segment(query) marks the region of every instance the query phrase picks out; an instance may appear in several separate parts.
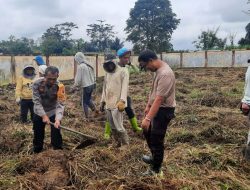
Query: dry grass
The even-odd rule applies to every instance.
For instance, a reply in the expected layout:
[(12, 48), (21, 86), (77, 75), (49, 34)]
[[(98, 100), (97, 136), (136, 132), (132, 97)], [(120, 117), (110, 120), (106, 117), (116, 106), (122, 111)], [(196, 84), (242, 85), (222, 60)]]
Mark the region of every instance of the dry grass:
[[(106, 141), (102, 138), (105, 116), (101, 115), (88, 123), (84, 121), (79, 100), (79, 94), (69, 94), (66, 104), (65, 116), (62, 124), (98, 138), (98, 142), (83, 149), (74, 149), (80, 141), (79, 137), (67, 132), (63, 132), (64, 150), (60, 151), (55, 151), (50, 148), (49, 129), (46, 133), (45, 149), (42, 153), (35, 155), (31, 154), (32, 142), (32, 124), (22, 125), (18, 123), (18, 106), (14, 104), (13, 87), (9, 86), (1, 90), (0, 105), (0, 189), (74, 189), (127, 190), (176, 189), (187, 190), (196, 189), (219, 190), (250, 189), (250, 163), (245, 161), (242, 157), (241, 151), (248, 131), (246, 119), (239, 111), (237, 107), (241, 99), (244, 83), (244, 77), (245, 69), (240, 68), (222, 69), (180, 69), (175, 71), (177, 80), (176, 87), (177, 100), (176, 117), (170, 124), (165, 143), (165, 156), (163, 166), (165, 178), (161, 179), (153, 177), (142, 177), (141, 173), (148, 168), (141, 160), (141, 155), (149, 152), (143, 138), (133, 132), (126, 117), (124, 124), (128, 131), (131, 141), (129, 150), (122, 150), (108, 148), (112, 140)], [(143, 73), (131, 76), (130, 91), (139, 122), (142, 120), (146, 97), (150, 89), (152, 75), (148, 73)], [(97, 87), (96, 102), (99, 101), (101, 90), (101, 78)], [(72, 83), (68, 80), (67, 85)]]

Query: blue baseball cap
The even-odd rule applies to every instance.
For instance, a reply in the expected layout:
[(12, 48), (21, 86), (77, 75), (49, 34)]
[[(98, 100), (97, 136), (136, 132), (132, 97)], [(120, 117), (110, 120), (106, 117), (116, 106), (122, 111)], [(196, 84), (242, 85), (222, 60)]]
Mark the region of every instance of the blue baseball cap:
[(125, 54), (130, 53), (131, 55), (131, 51), (128, 49), (124, 47), (120, 49), (117, 51), (117, 56), (120, 57), (124, 56)]
[(40, 67), (40, 65), (45, 65), (45, 63), (42, 57), (43, 56), (38, 55), (40, 56), (36, 56), (34, 59)]

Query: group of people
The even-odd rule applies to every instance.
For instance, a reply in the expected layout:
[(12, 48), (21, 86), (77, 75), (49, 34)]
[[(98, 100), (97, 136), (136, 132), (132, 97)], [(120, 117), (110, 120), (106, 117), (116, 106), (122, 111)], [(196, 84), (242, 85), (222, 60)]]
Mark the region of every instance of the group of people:
[[(105, 55), (105, 60), (103, 66), (105, 73), (99, 111), (106, 112), (106, 118), (104, 134), (104, 139), (109, 139), (112, 133), (115, 141), (113, 147), (125, 150), (128, 148), (129, 142), (129, 138), (126, 130), (123, 125), (123, 111), (125, 111), (128, 117), (133, 130), (138, 133), (144, 132), (143, 133), (152, 155), (143, 155), (141, 160), (150, 165), (149, 169), (142, 175), (163, 175), (161, 170), (164, 154), (164, 139), (169, 122), (175, 117), (174, 113), (176, 104), (175, 99), (175, 77), (173, 72), (169, 65), (158, 58), (155, 52), (148, 50), (141, 52), (138, 59), (140, 69), (130, 62), (131, 51), (125, 47), (118, 50), (116, 54), (109, 54)], [(140, 128), (132, 107), (132, 101), (128, 91), (130, 73), (138, 73), (140, 70), (151, 71), (155, 73), (153, 81), (153, 84), (145, 110), (145, 116), (141, 124)], [(82, 100), (83, 109), (85, 113), (85, 117), (88, 118), (88, 107), (97, 114), (99, 114), (91, 98), (91, 95), (95, 87), (95, 81), (93, 69), (86, 60), (84, 54), (79, 51), (75, 56), (75, 60), (79, 64), (76, 75), (74, 84), (71, 89), (72, 93), (77, 87), (81, 87), (83, 90)]]
[[(114, 140), (113, 147), (121, 149), (126, 149), (129, 144), (129, 138), (126, 130), (123, 125), (123, 111), (127, 114), (132, 127), (135, 132), (139, 133), (143, 132), (145, 138), (152, 155), (143, 155), (141, 159), (151, 167), (142, 175), (157, 175), (162, 176), (162, 165), (164, 154), (164, 140), (168, 125), (175, 116), (175, 109), (176, 105), (175, 96), (175, 78), (174, 73), (168, 64), (157, 57), (157, 54), (151, 50), (145, 50), (141, 52), (138, 58), (139, 68), (131, 64), (130, 57), (132, 52), (126, 48), (122, 48), (117, 51), (117, 54), (106, 54), (103, 66), (105, 73), (99, 110), (92, 100), (92, 94), (96, 86), (96, 81), (94, 69), (88, 62), (83, 52), (77, 52), (74, 58), (78, 65), (74, 83), (70, 90), (72, 93), (80, 87), (82, 90), (81, 101), (86, 120), (89, 121), (89, 107), (95, 116), (102, 112), (106, 111), (106, 119), (104, 133), (104, 138), (109, 140), (112, 133)], [(46, 124), (51, 125), (51, 144), (54, 149), (62, 149), (62, 137), (60, 131), (60, 124), (63, 116), (64, 108), (64, 102), (66, 98), (64, 85), (58, 81), (59, 73), (58, 68), (51, 66), (47, 67), (40, 55), (34, 59), (39, 67), (39, 78), (36, 77), (35, 67), (31, 66), (26, 66), (23, 70), (22, 76), (17, 80), (16, 93), (16, 102), (20, 104), (21, 112), (21, 122), (27, 122), (27, 116), (28, 110), (30, 110), (34, 133), (33, 144), (33, 149), (34, 153), (40, 153), (43, 149), (44, 133)], [(150, 93), (144, 112), (144, 116), (140, 127), (132, 107), (132, 101), (128, 91), (129, 81), (129, 76), (131, 72), (140, 72), (140, 70), (155, 72)], [(249, 111), (250, 99), (250, 72), (248, 68), (246, 75), (245, 94), (242, 100), (242, 109)], [(244, 153), (246, 158), (250, 160), (250, 132), (249, 132), (247, 144), (248, 145)]]

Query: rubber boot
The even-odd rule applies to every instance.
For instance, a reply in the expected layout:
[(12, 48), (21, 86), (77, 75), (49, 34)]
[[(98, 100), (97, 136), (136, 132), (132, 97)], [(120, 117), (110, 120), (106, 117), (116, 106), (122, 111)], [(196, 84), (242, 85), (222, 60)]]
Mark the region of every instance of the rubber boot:
[(109, 140), (111, 135), (111, 127), (109, 122), (107, 120), (105, 123), (104, 139)]
[(135, 132), (141, 133), (142, 132), (142, 128), (139, 127), (137, 121), (136, 117), (134, 117), (130, 119), (130, 122), (132, 127)]
[(127, 132), (126, 131), (124, 132), (118, 132), (121, 134), (119, 134), (121, 141), (122, 145), (128, 145), (129, 143), (129, 138)]

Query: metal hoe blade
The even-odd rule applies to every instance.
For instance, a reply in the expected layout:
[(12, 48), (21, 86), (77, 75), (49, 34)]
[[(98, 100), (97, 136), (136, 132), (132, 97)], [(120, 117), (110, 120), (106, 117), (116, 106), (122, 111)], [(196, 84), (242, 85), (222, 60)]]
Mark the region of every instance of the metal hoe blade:
[[(93, 144), (97, 141), (97, 138), (94, 137), (86, 134), (84, 134), (80, 132), (70, 128), (60, 125), (60, 128), (67, 131), (74, 133), (82, 137), (82, 140), (80, 142), (74, 149), (81, 149)], [(54, 125), (54, 123), (50, 122), (50, 124)]]

